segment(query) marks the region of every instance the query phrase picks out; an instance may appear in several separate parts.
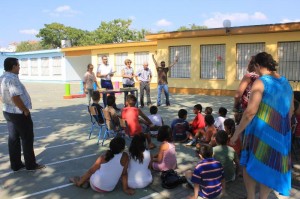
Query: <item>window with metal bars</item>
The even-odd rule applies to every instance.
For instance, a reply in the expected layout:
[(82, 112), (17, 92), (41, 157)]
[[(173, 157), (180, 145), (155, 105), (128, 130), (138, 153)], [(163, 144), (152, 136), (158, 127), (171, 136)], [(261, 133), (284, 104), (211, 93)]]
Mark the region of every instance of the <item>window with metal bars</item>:
[(149, 52), (137, 52), (133, 55), (135, 55), (135, 62), (134, 60), (135, 65), (134, 68), (135, 66), (135, 71), (139, 71), (139, 70), (143, 69), (143, 64), (144, 62), (148, 62), (149, 60)]
[(128, 54), (129, 53), (117, 53), (115, 54), (115, 58), (116, 74), (119, 76), (121, 76), (121, 70), (125, 67), (125, 63), (124, 62), (126, 58), (127, 60)]
[(24, 76), (28, 76), (29, 72), (28, 67), (28, 59), (26, 58), (24, 58), (20, 60), (20, 74)]
[(279, 42), (278, 45), (278, 65), (279, 63), (278, 71), (281, 75), (285, 76), (289, 81), (299, 81), (300, 79), (300, 42)]
[(218, 44), (214, 45), (201, 45), (200, 48), (200, 75), (201, 79), (224, 79), (225, 77), (225, 44)]
[(191, 60), (191, 46), (170, 46), (169, 49), (169, 63), (170, 65), (174, 63), (175, 61), (175, 57), (178, 56), (178, 63), (177, 63), (171, 68), (169, 76), (172, 78), (190, 78)]
[(237, 62), (236, 62), (237, 72), (237, 76), (236, 78), (240, 81), (247, 72), (248, 63), (250, 62), (252, 56), (254, 56), (260, 52), (266, 51), (265, 50), (265, 43), (261, 43), (238, 43), (236, 47), (236, 58)]
[(59, 56), (55, 57), (52, 57), (52, 73), (54, 76), (58, 76), (62, 75), (62, 63), (61, 59), (63, 59)]
[(44, 76), (49, 76), (50, 74), (49, 58), (47, 57), (42, 57), (41, 60), (41, 75)]
[(38, 76), (39, 75), (38, 68), (38, 59), (36, 58), (31, 58), (30, 61), (30, 66), (31, 76)]

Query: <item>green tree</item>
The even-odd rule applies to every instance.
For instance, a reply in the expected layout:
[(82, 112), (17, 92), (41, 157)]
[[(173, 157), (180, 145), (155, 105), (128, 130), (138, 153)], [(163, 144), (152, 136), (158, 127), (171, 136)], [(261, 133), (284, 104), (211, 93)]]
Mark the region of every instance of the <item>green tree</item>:
[(44, 49), (40, 42), (24, 41), (22, 42), (21, 43), (17, 45), (16, 52), (20, 52), (33, 51), (40, 50)]
[(56, 23), (53, 23), (49, 24), (45, 24), (45, 27), (41, 29), (37, 35), (37, 37), (41, 38), (41, 43), (44, 48), (54, 48), (61, 47), (61, 40), (67, 38), (67, 28), (62, 24)]
[(194, 30), (207, 29), (207, 26), (200, 26), (193, 24), (191, 24), (190, 27), (184, 26), (179, 27), (177, 30), (178, 31)]

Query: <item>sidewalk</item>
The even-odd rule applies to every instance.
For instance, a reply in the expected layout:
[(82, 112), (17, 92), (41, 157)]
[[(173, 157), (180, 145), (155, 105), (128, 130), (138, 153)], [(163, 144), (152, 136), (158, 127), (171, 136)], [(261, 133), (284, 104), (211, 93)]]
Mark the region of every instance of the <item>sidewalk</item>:
[[(169, 190), (161, 188), (160, 176), (158, 172), (153, 172), (154, 181), (148, 188), (137, 190), (134, 196), (129, 196), (123, 193), (120, 182), (113, 192), (104, 194), (95, 193), (90, 189), (82, 189), (75, 187), (68, 182), (68, 178), (75, 175), (82, 175), (93, 163), (98, 155), (107, 150), (109, 141), (106, 141), (103, 147), (96, 145), (97, 139), (97, 133), (95, 130), (91, 139), (87, 140), (90, 124), (85, 98), (63, 100), (64, 84), (52, 84), (24, 83), (32, 99), (33, 105), (32, 115), (34, 123), (35, 135), (35, 151), (38, 162), (47, 165), (46, 169), (35, 172), (31, 172), (23, 171), (15, 173), (11, 173), (9, 166), (9, 162), (7, 144), (7, 133), (6, 124), (2, 114), (0, 116), (0, 199), (19, 198), (100, 198), (120, 198), (125, 199), (129, 198), (154, 199), (170, 198), (178, 199), (185, 198), (194, 192), (184, 184), (174, 189)], [(178, 95), (170, 94), (171, 107), (167, 107), (163, 105), (159, 108), (159, 112), (163, 117), (165, 123), (170, 124), (172, 120), (177, 117), (177, 113), (180, 108), (185, 108), (188, 112), (188, 120), (192, 120), (194, 116), (192, 112), (194, 104), (200, 103), (204, 107), (211, 106), (214, 111), (214, 117), (219, 107), (223, 106), (229, 110), (228, 117), (232, 117), (231, 109), (233, 100), (231, 97), (210, 96), (198, 95)], [(187, 170), (193, 168), (198, 160), (194, 155), (194, 149), (180, 144), (176, 144), (178, 167), (178, 172), (182, 173)], [(242, 178), (238, 178), (235, 182), (228, 183), (226, 188), (228, 195), (227, 199), (236, 199), (246, 197), (246, 192)], [(292, 190), (291, 199), (300, 199), (300, 162), (294, 162), (293, 183), (295, 186)], [(123, 102), (123, 96), (118, 94), (117, 99), (118, 106), (122, 108)], [(152, 102), (154, 105), (157, 94), (156, 90), (151, 90)], [(270, 199), (284, 198), (272, 192)], [(149, 109), (145, 107), (142, 109), (144, 113), (149, 114)], [(72, 88), (72, 93), (79, 92), (79, 88)], [(150, 153), (157, 153), (158, 147)], [(127, 148), (130, 140), (126, 139)], [(154, 139), (155, 144), (160, 144)]]

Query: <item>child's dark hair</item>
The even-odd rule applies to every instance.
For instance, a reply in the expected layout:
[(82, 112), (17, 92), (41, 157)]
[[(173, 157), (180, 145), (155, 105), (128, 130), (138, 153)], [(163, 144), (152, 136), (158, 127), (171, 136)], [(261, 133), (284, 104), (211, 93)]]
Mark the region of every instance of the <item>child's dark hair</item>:
[(159, 111), (158, 110), (157, 106), (151, 106), (150, 109), (150, 114), (155, 114)]
[(197, 109), (201, 114), (202, 110), (202, 105), (200, 104), (196, 104), (194, 107), (194, 109)]
[(201, 155), (204, 159), (211, 158), (213, 154), (213, 150), (211, 146), (208, 144), (201, 144), (199, 149), (196, 150), (197, 153)]
[(171, 128), (168, 125), (165, 125), (161, 126), (158, 130), (157, 141), (161, 142), (165, 141), (172, 142), (172, 132)]
[(213, 116), (211, 115), (205, 115), (205, 119), (204, 117), (206, 125), (210, 126), (214, 124), (215, 121)]
[(143, 159), (144, 159), (143, 153), (146, 149), (146, 140), (144, 134), (137, 134), (139, 135), (135, 135), (132, 140), (129, 148), (129, 152), (132, 159), (140, 161), (139, 162), (139, 163), (143, 163)]
[(178, 117), (182, 119), (185, 118), (183, 117), (187, 115), (187, 111), (184, 109), (180, 109), (178, 112)]
[(92, 94), (92, 100), (95, 101), (99, 101), (100, 99), (100, 92), (98, 91), (93, 91)]
[(115, 154), (119, 154), (121, 152), (125, 149), (125, 139), (122, 137), (116, 137), (112, 139), (109, 145), (109, 147), (110, 149), (106, 152), (105, 157), (105, 161), (109, 161), (113, 158)]
[(226, 145), (227, 143), (228, 137), (227, 133), (223, 130), (219, 130), (216, 134), (216, 139), (215, 137), (217, 144), (222, 145)]
[(221, 107), (220, 106), (219, 111), (220, 116), (225, 117), (226, 117), (227, 111), (227, 109), (223, 107)]
[(126, 100), (130, 106), (135, 106), (136, 102), (137, 102), (137, 98), (133, 95), (129, 94), (131, 95), (127, 95)]
[(108, 106), (112, 106), (116, 103), (115, 102), (116, 99), (114, 95), (109, 95), (107, 98), (107, 104)]
[(208, 115), (212, 114), (213, 110), (212, 107), (207, 107), (205, 108), (205, 112), (207, 115), (210, 114)]
[(229, 132), (227, 132), (229, 137), (232, 137), (235, 131), (235, 123), (233, 119), (229, 118), (224, 121), (224, 126), (226, 126)]

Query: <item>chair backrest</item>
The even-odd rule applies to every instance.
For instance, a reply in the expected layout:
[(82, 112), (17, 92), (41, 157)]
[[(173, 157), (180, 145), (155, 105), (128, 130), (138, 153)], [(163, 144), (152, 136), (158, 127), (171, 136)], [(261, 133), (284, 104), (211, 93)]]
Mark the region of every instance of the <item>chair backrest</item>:
[(92, 123), (96, 123), (95, 122), (102, 125), (104, 123), (99, 123), (99, 116), (101, 115), (103, 119), (104, 117), (103, 113), (100, 108), (100, 113), (98, 113), (98, 111), (96, 107), (94, 106), (88, 106), (88, 111), (90, 115), (91, 121)]

